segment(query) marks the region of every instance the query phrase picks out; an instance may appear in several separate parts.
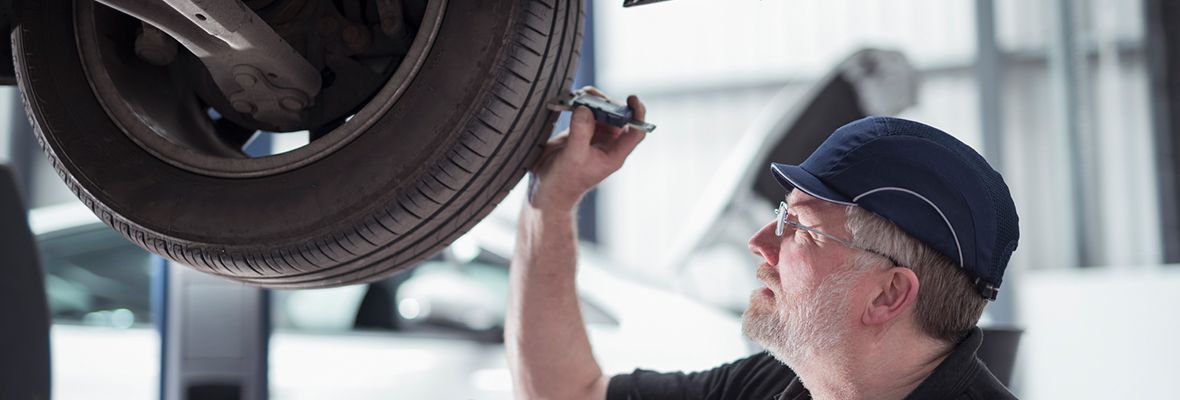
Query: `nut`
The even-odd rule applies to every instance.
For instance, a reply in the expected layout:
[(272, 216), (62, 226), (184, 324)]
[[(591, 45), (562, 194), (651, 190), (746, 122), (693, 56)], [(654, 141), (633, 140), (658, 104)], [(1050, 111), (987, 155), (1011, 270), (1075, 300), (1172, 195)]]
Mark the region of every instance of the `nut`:
[(234, 101), (231, 106), (237, 111), (241, 113), (252, 114), (256, 109), (255, 105), (248, 101), (241, 100), (239, 101)]
[(235, 80), (241, 87), (246, 88), (254, 86), (257, 82), (257, 78), (250, 74), (243, 73), (235, 74)]
[(287, 97), (280, 100), (280, 105), (285, 109), (291, 111), (298, 111), (304, 109), (304, 102), (294, 97)]

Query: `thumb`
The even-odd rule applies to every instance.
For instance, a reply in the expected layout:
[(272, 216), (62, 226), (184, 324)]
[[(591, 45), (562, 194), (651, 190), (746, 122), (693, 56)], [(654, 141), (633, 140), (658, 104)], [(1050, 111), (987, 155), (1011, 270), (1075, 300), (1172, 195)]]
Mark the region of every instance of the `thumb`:
[(570, 124), (568, 144), (572, 147), (585, 148), (589, 146), (594, 133), (596, 123), (590, 109), (584, 106), (580, 106), (574, 110), (571, 117)]

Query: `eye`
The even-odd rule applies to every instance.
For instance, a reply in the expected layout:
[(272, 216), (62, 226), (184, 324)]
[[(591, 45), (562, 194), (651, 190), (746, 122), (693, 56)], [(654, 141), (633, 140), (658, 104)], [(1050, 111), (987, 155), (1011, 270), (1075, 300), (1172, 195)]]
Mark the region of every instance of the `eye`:
[(813, 242), (815, 239), (812, 233), (807, 231), (803, 229), (798, 229), (798, 228), (794, 230), (794, 235), (797, 241), (802, 242)]
[(795, 230), (795, 238), (797, 242), (804, 243), (809, 243), (814, 244), (821, 243), (827, 239), (822, 237), (823, 235), (809, 229), (799, 228)]
[(808, 232), (809, 240), (816, 242), (822, 241), (827, 239), (821, 237), (822, 235), (817, 234), (813, 232)]

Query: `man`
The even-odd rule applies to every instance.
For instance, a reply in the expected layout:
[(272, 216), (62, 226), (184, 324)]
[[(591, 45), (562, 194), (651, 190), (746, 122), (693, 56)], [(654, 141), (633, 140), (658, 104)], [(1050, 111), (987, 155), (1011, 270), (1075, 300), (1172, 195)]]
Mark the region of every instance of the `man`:
[[(755, 271), (765, 287), (755, 290), (742, 320), (744, 333), (768, 351), (707, 371), (685, 374), (640, 370), (612, 377), (604, 376), (591, 352), (575, 294), (576, 247), (573, 210), (581, 195), (618, 168), (646, 133), (596, 125), (587, 109), (574, 112), (569, 133), (552, 140), (534, 173), (529, 202), (523, 208), (510, 281), (512, 287), (505, 340), (518, 397), (556, 399), (659, 399), (670, 398), (763, 399), (988, 399), (1013, 397), (975, 356), (982, 335), (976, 325), (988, 300), (994, 299), (1008, 260), (1017, 243), (1017, 216), (1009, 193), (1001, 177), (974, 150), (935, 128), (902, 119), (870, 117), (839, 128), (800, 166), (773, 164), (771, 168), (786, 194), (773, 220), (750, 238), (749, 248), (764, 261)], [(633, 95), (626, 100), (642, 120), (645, 108)]]

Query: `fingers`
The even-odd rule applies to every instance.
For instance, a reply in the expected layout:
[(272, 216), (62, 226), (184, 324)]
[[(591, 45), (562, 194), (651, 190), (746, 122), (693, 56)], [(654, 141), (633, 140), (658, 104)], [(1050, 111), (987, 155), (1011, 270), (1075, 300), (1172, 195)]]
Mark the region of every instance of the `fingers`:
[(646, 132), (640, 129), (629, 126), (620, 134), (618, 138), (605, 149), (609, 156), (621, 163), (625, 158), (629, 156), (638, 145), (646, 136)]
[(618, 127), (603, 123), (596, 123), (596, 126), (594, 136), (591, 142), (592, 145), (601, 145), (612, 142), (620, 135), (624, 128)]
[[(578, 107), (571, 117), (567, 146), (571, 147), (580, 148), (591, 146), (598, 149), (608, 157), (621, 163), (637, 146), (646, 136), (646, 132), (634, 127), (618, 128), (595, 122), (591, 111), (585, 107)], [(638, 121), (645, 121), (646, 113), (646, 107), (635, 95), (627, 96), (626, 102), (633, 112), (633, 118)], [(606, 97), (600, 90), (588, 85), (580, 90), (599, 96)]]
[[(644, 104), (640, 101), (636, 95), (631, 95), (626, 98), (626, 103), (635, 113), (635, 119), (641, 121), (645, 121), (646, 108)], [(609, 101), (616, 103), (619, 103), (594, 86), (585, 86), (575, 92), (582, 93), (582, 92), (605, 98)]]
[(627, 105), (632, 109), (634, 114), (633, 116), (635, 120), (640, 121), (645, 121), (646, 112), (646, 108), (644, 104), (634, 95), (630, 95), (627, 99)]

